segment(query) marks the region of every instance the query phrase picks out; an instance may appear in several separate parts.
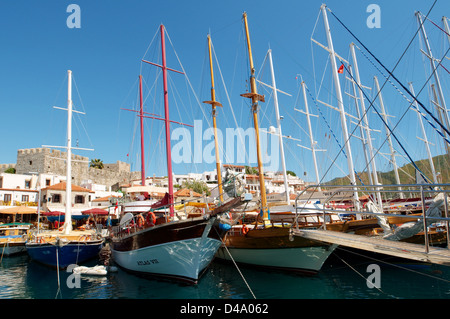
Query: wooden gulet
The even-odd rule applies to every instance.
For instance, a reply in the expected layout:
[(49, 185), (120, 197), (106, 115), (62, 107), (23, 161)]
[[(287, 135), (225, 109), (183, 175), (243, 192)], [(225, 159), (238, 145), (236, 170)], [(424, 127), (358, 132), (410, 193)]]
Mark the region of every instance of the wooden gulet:
[(263, 221), (262, 225), (257, 220), (254, 224), (244, 225), (234, 225), (225, 237), (224, 246), (219, 249), (216, 257), (223, 260), (233, 260), (237, 263), (266, 268), (297, 272), (316, 273), (320, 270), (324, 262), (337, 246), (313, 241), (296, 236), (290, 236), (290, 225), (274, 225), (269, 218), (269, 210), (266, 193), (259, 135), (258, 114), (258, 103), (266, 101), (264, 96), (257, 93), (255, 73), (253, 62), (247, 16), (245, 12), (243, 16), (250, 64), (250, 85), (251, 91), (240, 95), (251, 99), (252, 105), (252, 111), (256, 140), (260, 190), (260, 209)]
[[(162, 68), (165, 117), (145, 116), (141, 111), (140, 116), (165, 121), (167, 166), (168, 172), (168, 192), (165, 199), (148, 207), (143, 213), (135, 216), (129, 212), (122, 217), (120, 224), (113, 230), (110, 245), (113, 258), (119, 266), (131, 272), (158, 278), (166, 278), (195, 284), (207, 268), (214, 257), (215, 253), (222, 243), (222, 239), (229, 228), (224, 227), (218, 215), (226, 212), (236, 206), (241, 204), (241, 198), (233, 198), (225, 203), (210, 210), (205, 202), (206, 213), (198, 217), (175, 217), (175, 210), (174, 205), (170, 137), (170, 123), (185, 124), (169, 120), (169, 105), (167, 79), (167, 70), (183, 74), (185, 73), (167, 67), (166, 60), (164, 25), (160, 26), (162, 53), (162, 65), (143, 60), (143, 62)], [(164, 216), (156, 217), (153, 210), (168, 207), (170, 211), (170, 217)], [(217, 103), (213, 94), (212, 103), (215, 108)]]

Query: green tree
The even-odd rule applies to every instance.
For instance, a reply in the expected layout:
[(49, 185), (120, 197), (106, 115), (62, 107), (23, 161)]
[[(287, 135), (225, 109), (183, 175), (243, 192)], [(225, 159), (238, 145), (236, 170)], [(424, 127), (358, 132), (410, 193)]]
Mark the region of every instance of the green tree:
[(286, 174), (293, 176), (297, 176), (295, 172), (288, 170), (287, 169)]
[(98, 159), (91, 159), (90, 163), (90, 167), (96, 168), (99, 169), (103, 169), (104, 165), (102, 160)]
[(206, 183), (202, 181), (196, 180), (187, 180), (182, 183), (182, 188), (186, 188), (198, 193), (201, 194), (205, 193), (208, 197), (210, 194), (210, 192), (208, 187)]
[(248, 166), (245, 166), (245, 173), (248, 174), (255, 175), (259, 175), (259, 170), (257, 168)]
[(12, 167), (9, 168), (4, 171), (5, 173), (14, 174), (16, 173), (16, 169)]

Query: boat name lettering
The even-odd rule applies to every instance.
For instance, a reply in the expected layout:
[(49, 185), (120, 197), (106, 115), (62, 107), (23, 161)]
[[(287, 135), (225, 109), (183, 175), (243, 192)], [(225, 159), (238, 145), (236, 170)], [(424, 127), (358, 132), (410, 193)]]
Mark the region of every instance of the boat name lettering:
[(160, 262), (156, 259), (152, 259), (150, 260), (141, 260), (137, 261), (137, 265), (141, 266), (148, 265), (157, 264)]

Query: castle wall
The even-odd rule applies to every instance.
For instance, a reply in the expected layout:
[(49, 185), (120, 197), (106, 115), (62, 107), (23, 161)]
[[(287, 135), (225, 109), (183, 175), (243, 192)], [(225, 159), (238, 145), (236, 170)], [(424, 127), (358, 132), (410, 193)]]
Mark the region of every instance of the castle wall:
[[(81, 185), (83, 181), (91, 179), (92, 183), (106, 185), (107, 187), (119, 183), (128, 182), (140, 175), (140, 172), (130, 172), (130, 164), (119, 161), (111, 164), (104, 164), (104, 168), (100, 169), (89, 167), (90, 159), (87, 157), (72, 154), (72, 184)], [(60, 175), (66, 176), (66, 164), (67, 152), (45, 148), (33, 148), (31, 149), (19, 149), (17, 155), (17, 162), (15, 166), (17, 174), (26, 174), (31, 172), (36, 173), (44, 173)]]

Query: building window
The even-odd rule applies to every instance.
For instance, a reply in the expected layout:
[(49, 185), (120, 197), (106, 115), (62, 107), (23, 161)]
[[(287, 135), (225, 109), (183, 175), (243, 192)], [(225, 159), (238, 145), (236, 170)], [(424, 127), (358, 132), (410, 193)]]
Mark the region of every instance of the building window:
[(12, 197), (12, 195), (10, 194), (4, 194), (4, 202), (10, 202)]
[(61, 195), (59, 194), (52, 194), (52, 202), (56, 203), (60, 203), (61, 201)]
[(46, 179), (46, 186), (50, 186), (50, 181), (51, 183), (50, 179)]
[(80, 195), (76, 195), (75, 198), (75, 204), (84, 204), (84, 196)]
[(31, 181), (27, 180), (25, 182), (25, 189), (30, 189)]
[(29, 161), (29, 164), (32, 165), (32, 161)]
[(29, 195), (22, 195), (22, 202), (28, 202), (29, 200)]

